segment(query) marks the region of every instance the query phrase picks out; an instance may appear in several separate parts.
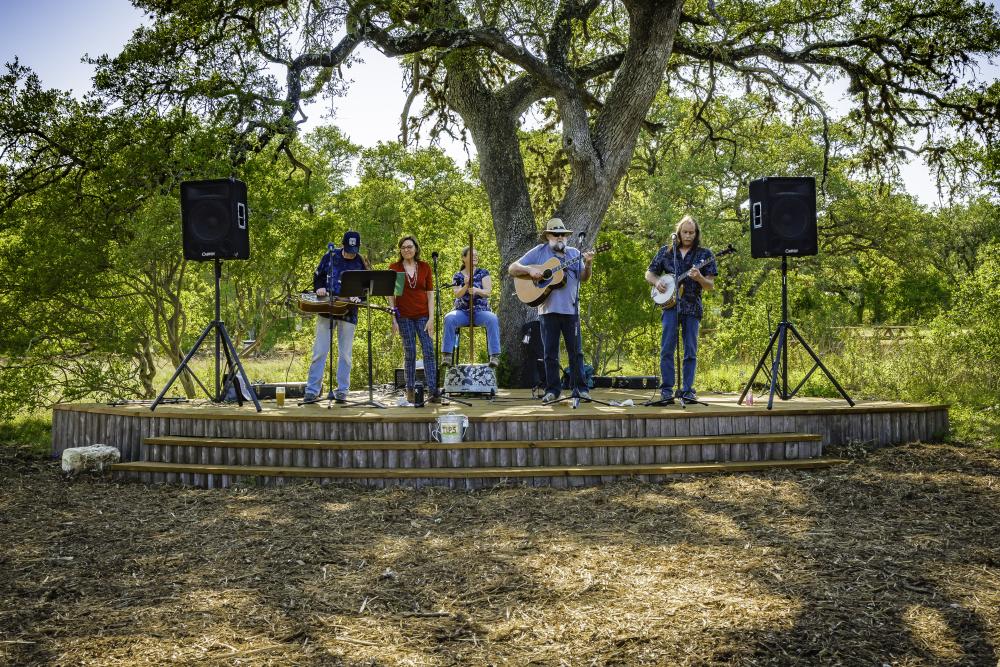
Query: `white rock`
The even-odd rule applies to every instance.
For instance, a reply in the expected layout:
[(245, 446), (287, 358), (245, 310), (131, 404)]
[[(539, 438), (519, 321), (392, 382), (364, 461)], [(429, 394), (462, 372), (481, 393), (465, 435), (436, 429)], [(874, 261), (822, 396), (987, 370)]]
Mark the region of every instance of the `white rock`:
[(83, 472), (102, 472), (111, 465), (120, 461), (121, 457), (120, 451), (116, 447), (100, 444), (90, 446), (69, 448), (62, 452), (61, 466), (64, 472), (75, 474)]

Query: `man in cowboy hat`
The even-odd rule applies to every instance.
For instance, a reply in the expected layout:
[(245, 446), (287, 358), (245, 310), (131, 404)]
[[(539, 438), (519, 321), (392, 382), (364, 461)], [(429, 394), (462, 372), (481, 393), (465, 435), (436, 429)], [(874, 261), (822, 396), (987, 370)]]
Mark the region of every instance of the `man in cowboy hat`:
[[(582, 345), (579, 321), (579, 285), (590, 278), (594, 252), (582, 253), (582, 267), (580, 261), (564, 269), (565, 283), (561, 288), (554, 289), (542, 303), (537, 306), (543, 346), (546, 386), (543, 402), (548, 403), (558, 399), (561, 389), (561, 370), (559, 362), (559, 340), (561, 335), (565, 342), (571, 371), (571, 384), (574, 394), (586, 400), (591, 399), (584, 379)], [(561, 263), (574, 260), (581, 255), (580, 250), (568, 246), (566, 242), (573, 230), (567, 229), (560, 218), (551, 218), (541, 234), (541, 242), (509, 267), (509, 275), (539, 281), (543, 276), (543, 271), (537, 267), (555, 256)]]

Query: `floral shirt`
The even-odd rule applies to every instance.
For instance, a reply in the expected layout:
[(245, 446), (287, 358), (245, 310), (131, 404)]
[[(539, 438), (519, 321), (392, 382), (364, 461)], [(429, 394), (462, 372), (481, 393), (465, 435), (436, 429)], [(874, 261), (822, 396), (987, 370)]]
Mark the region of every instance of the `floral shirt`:
[(647, 269), (658, 276), (665, 273), (676, 274), (680, 273), (685, 275), (678, 287), (684, 287), (678, 303), (680, 315), (692, 315), (699, 319), (703, 316), (702, 295), (703, 288), (699, 283), (685, 274), (695, 265), (696, 264), (710, 259), (700, 270), (704, 276), (715, 276), (718, 272), (713, 253), (709, 249), (702, 247), (687, 252), (685, 256), (677, 248), (676, 257), (678, 266), (676, 271), (674, 265), (674, 252), (671, 245), (662, 246)]
[[(478, 267), (474, 270), (472, 282), (474, 287), (483, 289), (483, 282), (484, 278), (490, 275), (488, 271)], [(490, 310), (489, 302), (486, 296), (476, 295), (473, 302), (475, 311), (477, 312)], [(468, 311), (469, 307), (469, 295), (467, 292), (460, 297), (454, 300), (454, 309), (460, 311)], [(453, 286), (460, 287), (465, 285), (465, 276), (463, 270), (455, 274), (453, 278)]]

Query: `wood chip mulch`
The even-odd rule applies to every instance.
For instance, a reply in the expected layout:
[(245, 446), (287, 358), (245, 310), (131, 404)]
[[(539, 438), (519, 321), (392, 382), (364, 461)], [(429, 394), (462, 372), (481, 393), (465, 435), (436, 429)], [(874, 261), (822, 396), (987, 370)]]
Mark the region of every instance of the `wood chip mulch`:
[(103, 665), (701, 665), (722, 664), (997, 665), (1000, 657), (1000, 449), (916, 443), (877, 451), (846, 466), (817, 471), (683, 477), (661, 485), (621, 484), (575, 491), (511, 488), (469, 493), (434, 490), (366, 490), (306, 484), (281, 488), (208, 491), (63, 477), (56, 462), (34, 458), (15, 448), (0, 448), (0, 664)]

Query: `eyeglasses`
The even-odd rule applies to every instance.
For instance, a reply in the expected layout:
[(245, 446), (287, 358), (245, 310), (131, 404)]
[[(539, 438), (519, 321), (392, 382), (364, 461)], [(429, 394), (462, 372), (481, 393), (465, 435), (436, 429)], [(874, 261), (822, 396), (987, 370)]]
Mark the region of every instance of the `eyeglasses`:
[(400, 249), (405, 250), (415, 250), (416, 248), (417, 247), (411, 244), (406, 244), (408, 245), (404, 245), (400, 246)]

